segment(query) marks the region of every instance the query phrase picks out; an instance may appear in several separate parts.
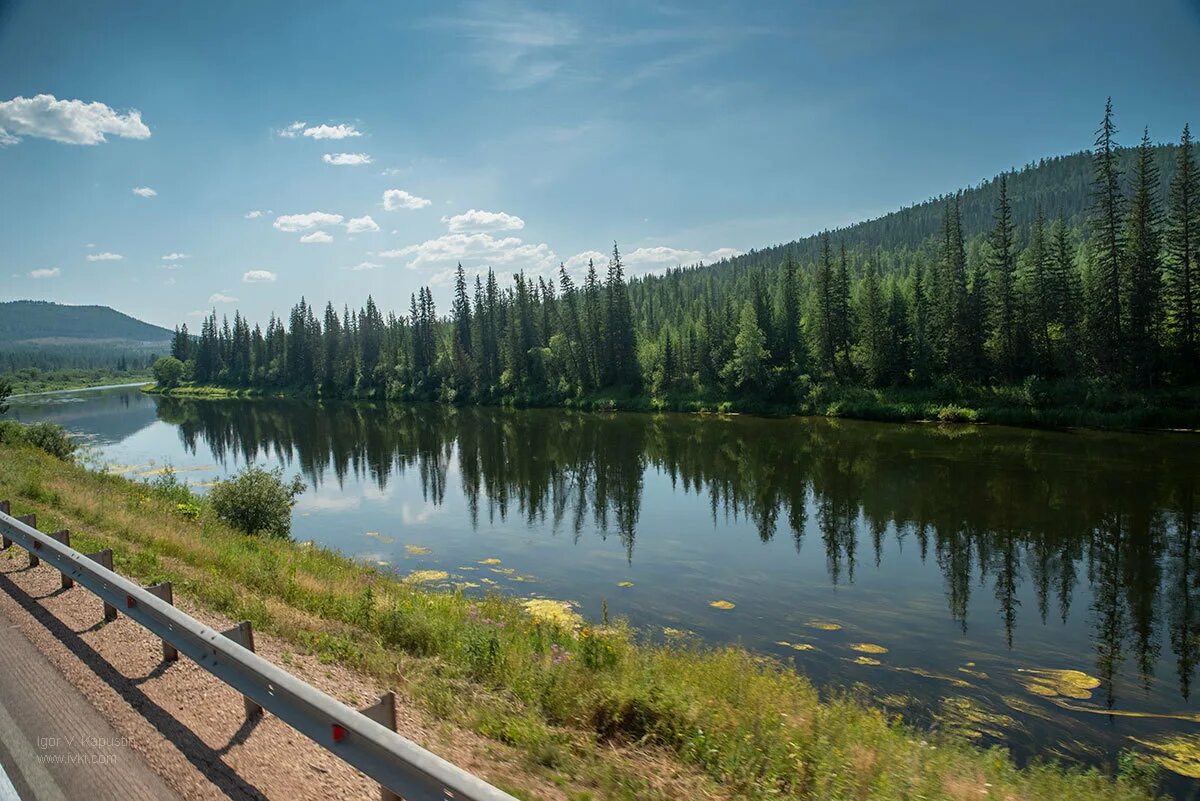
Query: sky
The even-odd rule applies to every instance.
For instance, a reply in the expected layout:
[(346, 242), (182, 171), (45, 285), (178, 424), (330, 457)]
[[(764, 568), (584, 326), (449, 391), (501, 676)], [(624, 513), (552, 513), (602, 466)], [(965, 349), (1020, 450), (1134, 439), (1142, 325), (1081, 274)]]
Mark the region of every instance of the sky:
[(632, 275), (723, 257), (886, 213), (1044, 157), (1086, 149), (1111, 94), (1123, 142), (1133, 144), (1147, 125), (1155, 141), (1176, 141), (1185, 122), (1200, 125), (1200, 0), (1045, 2), (655, 2), (238, 2), (0, 0), (0, 298), (104, 304), (165, 327), (239, 309), (255, 321), (286, 310), (299, 298), (359, 307), (370, 293), (383, 309), (407, 310), (410, 293), (430, 284), (444, 312), (455, 266), (550, 276), (564, 262), (577, 276), (591, 256), (602, 269), (615, 240)]

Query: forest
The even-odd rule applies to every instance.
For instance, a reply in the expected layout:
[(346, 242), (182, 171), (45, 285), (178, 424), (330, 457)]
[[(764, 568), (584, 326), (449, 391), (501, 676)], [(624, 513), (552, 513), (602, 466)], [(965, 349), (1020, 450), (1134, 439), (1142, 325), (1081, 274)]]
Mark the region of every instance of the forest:
[[(1049, 161), (867, 223), (721, 262), (628, 279), (616, 243), (606, 266), (590, 263), (583, 277), (515, 275), (506, 286), (492, 270), (471, 282), (460, 264), (448, 315), (438, 314), (430, 287), (417, 291), (406, 314), (382, 313), (371, 297), (357, 311), (299, 300), (286, 319), (273, 316), (262, 329), (239, 314), (219, 321), (214, 310), (196, 338), (186, 325), (176, 328), (171, 351), (184, 368), (169, 372), (168, 386), (178, 380), (283, 393), (488, 404), (618, 406), (633, 398), (658, 408), (733, 408), (810, 411), (830, 399), (913, 391), (951, 402), (986, 388), (1020, 387), (1024, 404), (1059, 393), (1078, 403), (1105, 404), (1113, 392), (1177, 393), (1197, 386), (1200, 368), (1196, 274), (1200, 240), (1200, 177), (1189, 129), (1185, 125), (1177, 146), (1155, 146), (1146, 130), (1135, 148), (1120, 147), (1110, 100), (1089, 153)], [(836, 402), (819, 412), (839, 413)]]

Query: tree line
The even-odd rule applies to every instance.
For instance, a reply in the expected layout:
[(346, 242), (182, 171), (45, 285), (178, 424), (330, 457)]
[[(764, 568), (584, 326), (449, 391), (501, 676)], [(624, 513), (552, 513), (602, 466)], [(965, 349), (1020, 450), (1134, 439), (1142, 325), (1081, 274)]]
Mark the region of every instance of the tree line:
[(1004, 174), (995, 181), (990, 231), (965, 234), (962, 193), (940, 200), (940, 229), (915, 246), (877, 247), (820, 234), (812, 259), (800, 242), (782, 249), (775, 263), (700, 265), (628, 280), (617, 245), (603, 269), (591, 262), (579, 283), (561, 265), (556, 279), (517, 273), (506, 287), (492, 270), (470, 282), (460, 264), (448, 316), (439, 315), (428, 286), (413, 294), (408, 314), (382, 313), (371, 298), (358, 310), (298, 302), (285, 320), (272, 316), (264, 330), (236, 313), (233, 321), (207, 316), (197, 339), (183, 325), (176, 330), (171, 354), (186, 365), (183, 375), (201, 383), (314, 391), (330, 396), (367, 396), (454, 402), (564, 403), (607, 395), (750, 399), (789, 404), (823, 383), (877, 388), (1012, 385), (1031, 379), (1103, 382), (1120, 387), (1193, 386), (1200, 374), (1196, 261), (1200, 255), (1200, 176), (1188, 126), (1183, 129), (1165, 194), (1161, 189), (1161, 153), (1145, 131), (1135, 149), (1120, 148), (1110, 100), (1094, 142), (1085, 219), (1071, 218), (1062, 210), (1051, 220), (1036, 203), (1028, 224), (1019, 223)]

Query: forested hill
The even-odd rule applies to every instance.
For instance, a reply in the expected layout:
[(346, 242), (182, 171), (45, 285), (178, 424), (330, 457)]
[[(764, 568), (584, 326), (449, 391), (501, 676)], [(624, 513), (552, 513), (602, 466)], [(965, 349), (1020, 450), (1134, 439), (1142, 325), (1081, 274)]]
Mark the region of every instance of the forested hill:
[(83, 306), (64, 305), (45, 301), (18, 300), (0, 303), (0, 344), (8, 345), (32, 341), (53, 344), (72, 344), (117, 342), (142, 343), (164, 343), (170, 340), (172, 331), (137, 319), (108, 307), (95, 305)]
[[(1007, 173), (1007, 189), (1015, 227), (1027, 231), (1039, 209), (1051, 221), (1061, 214), (1073, 228), (1086, 219), (1092, 200), (1093, 165), (1091, 152), (1083, 151), (1070, 155), (1047, 158)], [(952, 194), (930, 199), (874, 219), (854, 224), (832, 232), (832, 239), (860, 252), (879, 249), (914, 248), (941, 231), (945, 210), (945, 202)], [(964, 237), (969, 238), (989, 232), (994, 226), (999, 184), (997, 177), (962, 190), (960, 197), (960, 216)], [(819, 258), (819, 233), (792, 242), (755, 250), (721, 264), (736, 267), (776, 267), (790, 248), (799, 263), (816, 263)], [(1167, 144), (1153, 147), (1152, 154), (1160, 179), (1159, 197), (1165, 197), (1176, 170), (1177, 145)], [(1118, 150), (1118, 162), (1121, 175), (1130, 175), (1135, 170), (1138, 150), (1135, 146)]]

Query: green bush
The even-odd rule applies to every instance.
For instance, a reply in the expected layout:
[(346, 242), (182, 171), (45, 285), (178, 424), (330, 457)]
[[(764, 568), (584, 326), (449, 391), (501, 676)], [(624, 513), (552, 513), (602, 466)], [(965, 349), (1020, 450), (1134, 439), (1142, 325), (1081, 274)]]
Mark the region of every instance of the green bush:
[(291, 513), (296, 497), (305, 490), (305, 483), (296, 475), (289, 483), (282, 479), (282, 468), (270, 470), (250, 464), (234, 477), (217, 482), (208, 495), (214, 513), (231, 526), (248, 534), (260, 534), (277, 537), (290, 536)]
[(152, 373), (156, 383), (160, 388), (167, 389), (176, 387), (183, 380), (185, 373), (185, 364), (176, 358), (171, 356), (164, 356), (155, 361), (152, 367)]
[(23, 425), (14, 421), (5, 421), (0, 424), (0, 443), (13, 445), (26, 444), (40, 449), (61, 460), (70, 461), (78, 447), (64, 428), (56, 424), (43, 422), (29, 425)]

